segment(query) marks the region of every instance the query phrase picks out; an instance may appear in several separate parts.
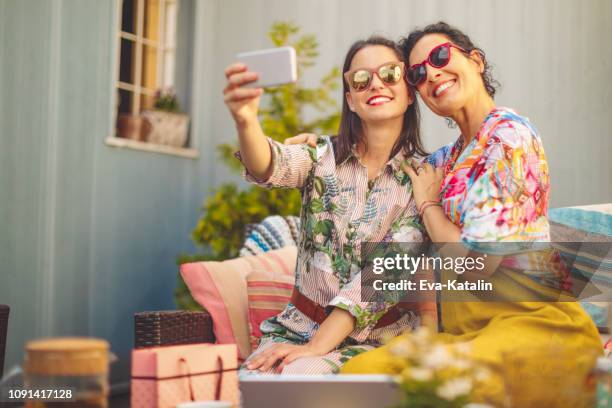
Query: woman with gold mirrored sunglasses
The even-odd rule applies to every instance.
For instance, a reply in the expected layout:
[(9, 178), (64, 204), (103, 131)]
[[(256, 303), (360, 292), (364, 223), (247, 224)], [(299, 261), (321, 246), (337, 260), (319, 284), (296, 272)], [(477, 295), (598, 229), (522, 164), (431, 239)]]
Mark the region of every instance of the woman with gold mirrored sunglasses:
[(400, 312), (393, 300), (363, 300), (359, 291), (362, 265), (360, 250), (361, 241), (424, 240), (422, 227), (418, 222), (411, 191), (401, 165), (407, 158), (425, 154), (420, 140), (418, 108), (405, 79), (401, 52), (394, 42), (379, 36), (355, 43), (347, 53), (344, 64), (343, 103), (339, 133), (336, 137), (318, 136), (314, 148), (307, 145), (283, 145), (265, 137), (257, 118), (260, 90), (243, 87), (257, 78), (245, 65), (230, 65), (226, 71), (225, 101), (235, 121), (239, 138), (241, 159), (246, 168), (248, 181), (267, 187), (299, 188), (302, 193), (301, 240), (297, 256), (296, 283), (290, 303), (283, 312), (261, 324), (262, 337), (258, 349), (245, 361), (244, 372), (321, 373), (336, 373), (347, 358), (381, 344), (385, 337), (397, 335), (418, 325), (420, 313), (428, 313), (435, 318), (431, 303), (419, 305), (409, 312)]

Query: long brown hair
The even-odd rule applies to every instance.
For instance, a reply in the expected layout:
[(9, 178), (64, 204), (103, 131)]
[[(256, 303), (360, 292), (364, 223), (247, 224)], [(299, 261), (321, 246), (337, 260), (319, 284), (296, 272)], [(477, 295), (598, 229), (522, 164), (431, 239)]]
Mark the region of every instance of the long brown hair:
[[(343, 101), (339, 132), (336, 138), (334, 138), (336, 164), (342, 163), (351, 153), (352, 146), (360, 142), (365, 143), (361, 121), (357, 114), (350, 110), (345, 94), (350, 91), (347, 82), (343, 79)], [(414, 88), (408, 84), (408, 89), (413, 98), (413, 102), (404, 113), (402, 129), (399, 137), (391, 151), (390, 158), (394, 157), (402, 148), (409, 157), (417, 155), (423, 156), (428, 155), (422, 144), (420, 133), (420, 114)], [(350, 48), (345, 57), (343, 68), (343, 73), (349, 71), (352, 60), (358, 51), (368, 46), (381, 45), (390, 48), (397, 56), (399, 60), (403, 60), (402, 52), (395, 42), (380, 36), (373, 36), (367, 39), (355, 42)]]

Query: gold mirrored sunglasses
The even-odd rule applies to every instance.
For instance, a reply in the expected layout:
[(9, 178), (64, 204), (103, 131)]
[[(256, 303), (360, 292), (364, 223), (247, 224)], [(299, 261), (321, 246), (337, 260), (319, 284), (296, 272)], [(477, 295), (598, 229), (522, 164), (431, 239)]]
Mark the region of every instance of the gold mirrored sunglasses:
[(403, 77), (405, 71), (404, 62), (387, 62), (374, 69), (361, 68), (349, 71), (344, 73), (344, 77), (350, 87), (357, 92), (365, 91), (369, 87), (374, 75), (376, 74), (382, 82), (388, 85), (393, 85), (398, 83)]

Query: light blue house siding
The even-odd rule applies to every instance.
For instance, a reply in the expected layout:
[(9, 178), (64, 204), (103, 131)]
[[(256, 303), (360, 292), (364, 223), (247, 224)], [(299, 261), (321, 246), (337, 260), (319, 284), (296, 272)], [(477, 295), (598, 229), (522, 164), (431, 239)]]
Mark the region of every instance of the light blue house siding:
[[(113, 370), (123, 373), (114, 381), (124, 379), (128, 372), (134, 311), (174, 309), (173, 296), (177, 274), (176, 255), (195, 251), (189, 237), (198, 216), (198, 209), (213, 182), (212, 152), (196, 160), (167, 155), (109, 147), (103, 141), (113, 134), (113, 110), (116, 34), (113, 29), (117, 15), (114, 0), (0, 0), (0, 302), (11, 306), (6, 369), (22, 360), (24, 341), (40, 336), (83, 335), (107, 338), (119, 359)], [(209, 118), (206, 103), (190, 100), (191, 92), (186, 92), (182, 104), (193, 111), (192, 136), (201, 147), (207, 141), (201, 124)], [(194, 86), (189, 65), (202, 56), (193, 50), (197, 32), (178, 51), (184, 62), (177, 67), (179, 86)], [(193, 13), (195, 8), (184, 7), (182, 18), (188, 22), (185, 13)], [(188, 23), (179, 30), (195, 30)], [(199, 12), (203, 13), (206, 5), (202, 1)]]

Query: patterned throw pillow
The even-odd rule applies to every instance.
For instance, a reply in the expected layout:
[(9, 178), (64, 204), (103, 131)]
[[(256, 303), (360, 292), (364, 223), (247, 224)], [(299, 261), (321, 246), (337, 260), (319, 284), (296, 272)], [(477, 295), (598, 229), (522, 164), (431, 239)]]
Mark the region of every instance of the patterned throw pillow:
[(249, 326), (251, 347), (255, 350), (262, 334), (260, 330), (260, 325), (263, 321), (276, 315), (282, 311), (290, 300), (292, 291), (294, 286), (294, 269), (283, 268), (267, 269), (258, 269), (253, 270), (247, 277), (248, 307), (249, 305)]
[(221, 262), (198, 262), (181, 265), (181, 274), (193, 297), (201, 306), (211, 314), (213, 322), (213, 329), (217, 342), (221, 344), (233, 343), (237, 344), (240, 358), (245, 359), (251, 352), (249, 321), (249, 302), (247, 290), (247, 276), (254, 270), (258, 271), (257, 277), (263, 271), (274, 272), (269, 276), (286, 275), (291, 274), (291, 282), (293, 282), (293, 273), (296, 261), (297, 249), (294, 245), (255, 256), (247, 256)]
[(247, 225), (245, 232), (245, 242), (239, 252), (241, 256), (257, 255), (272, 250), (288, 246), (297, 246), (299, 236), (300, 220), (297, 216), (285, 216), (274, 215), (266, 217), (261, 223)]
[[(572, 275), (583, 280), (585, 279), (595, 286), (598, 292), (603, 293), (604, 302), (582, 301), (582, 305), (593, 320), (600, 331), (607, 334), (611, 323), (608, 319), (609, 313), (609, 295), (612, 291), (612, 265), (609, 255), (609, 251), (612, 244), (612, 204), (606, 204), (579, 208), (566, 208), (550, 209), (549, 214), (551, 229), (551, 241), (565, 259), (570, 263)], [(586, 243), (580, 246), (563, 244), (567, 242), (572, 243)]]

